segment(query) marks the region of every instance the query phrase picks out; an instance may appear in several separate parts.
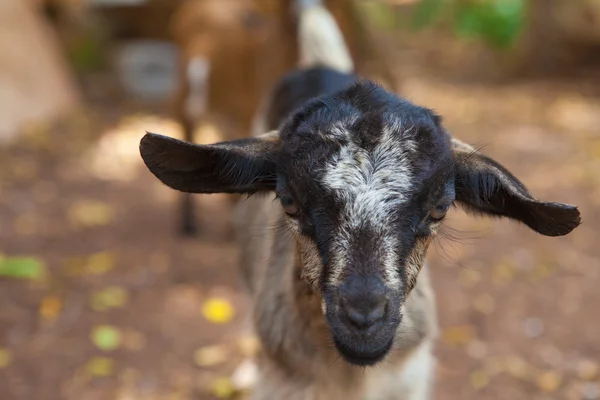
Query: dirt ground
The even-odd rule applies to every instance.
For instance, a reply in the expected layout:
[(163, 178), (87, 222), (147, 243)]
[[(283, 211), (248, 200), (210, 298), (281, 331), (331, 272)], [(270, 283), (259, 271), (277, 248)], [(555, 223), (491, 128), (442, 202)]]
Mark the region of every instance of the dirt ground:
[[(90, 109), (56, 126), (35, 125), (16, 143), (0, 149), (0, 252), (7, 256), (35, 256), (46, 265), (46, 276), (34, 281), (0, 278), (0, 399), (83, 400), (210, 399), (228, 394), (227, 378), (251, 349), (245, 340), (244, 319), (246, 303), (235, 273), (236, 249), (228, 237), (228, 206), (221, 196), (197, 196), (202, 232), (198, 239), (183, 239), (176, 235), (176, 194), (160, 184), (143, 166), (136, 147), (145, 130), (177, 136), (175, 123), (132, 104), (97, 99), (100, 87), (89, 89)], [(435, 400), (600, 399), (600, 231), (600, 99), (584, 96), (590, 83), (527, 82), (496, 86), (459, 83), (433, 78), (417, 67), (405, 70), (401, 93), (411, 100), (438, 110), (455, 136), (476, 145), (483, 145), (485, 153), (496, 158), (521, 178), (538, 198), (579, 205), (584, 224), (568, 237), (546, 238), (512, 222), (471, 219), (458, 210), (451, 213), (445, 237), (428, 253), (437, 293), (442, 331), (436, 351), (439, 357)], [(216, 297), (228, 299), (236, 312), (232, 320), (222, 324), (209, 321), (201, 311), (207, 299)], [(95, 327), (108, 325), (119, 329), (122, 338), (116, 350), (101, 350), (90, 336)], [(113, 307), (102, 305), (97, 291), (113, 287)], [(196, 353), (200, 347), (218, 345), (212, 353)]]

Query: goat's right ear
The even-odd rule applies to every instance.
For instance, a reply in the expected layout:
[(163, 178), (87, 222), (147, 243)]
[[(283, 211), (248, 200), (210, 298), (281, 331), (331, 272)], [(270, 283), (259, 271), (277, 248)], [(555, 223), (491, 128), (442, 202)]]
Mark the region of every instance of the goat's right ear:
[(280, 144), (278, 132), (274, 131), (258, 137), (247, 138), (207, 145), (198, 145), (161, 135), (148, 133), (140, 140), (140, 154), (147, 168), (162, 182), (175, 190), (192, 193), (251, 193), (274, 190), (276, 182), (276, 162)]

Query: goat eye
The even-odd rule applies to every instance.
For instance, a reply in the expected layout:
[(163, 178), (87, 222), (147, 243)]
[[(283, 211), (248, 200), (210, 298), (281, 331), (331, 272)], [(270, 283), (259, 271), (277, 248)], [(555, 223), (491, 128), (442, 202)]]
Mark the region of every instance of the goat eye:
[(295, 216), (298, 213), (299, 209), (297, 204), (296, 203), (290, 196), (286, 195), (282, 195), (281, 197), (280, 195), (280, 201), (283, 208), (286, 213), (291, 216)]
[(438, 222), (442, 220), (446, 215), (450, 207), (450, 204), (442, 204), (444, 205), (439, 205), (437, 206), (430, 212), (429, 219), (434, 222)]

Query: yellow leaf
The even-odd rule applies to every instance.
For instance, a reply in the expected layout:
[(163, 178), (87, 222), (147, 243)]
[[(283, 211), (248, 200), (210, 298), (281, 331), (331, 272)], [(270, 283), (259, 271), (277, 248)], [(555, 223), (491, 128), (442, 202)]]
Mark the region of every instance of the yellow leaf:
[(2, 348), (0, 348), (0, 369), (4, 368), (11, 364), (13, 358), (11, 353), (8, 349)]
[(552, 371), (548, 371), (543, 373), (539, 376), (537, 380), (537, 384), (539, 389), (545, 392), (555, 392), (559, 388), (562, 381), (562, 376), (558, 372)]
[(211, 394), (218, 398), (224, 399), (231, 398), (235, 393), (235, 389), (232, 384), (229, 378), (223, 377), (214, 381), (211, 386), (210, 389)]
[(493, 279), (498, 282), (507, 283), (514, 279), (516, 273), (516, 269), (511, 265), (507, 263), (501, 263), (494, 267), (493, 274)]
[(508, 356), (505, 361), (505, 368), (507, 373), (513, 377), (519, 379), (525, 380), (529, 380), (533, 373), (533, 369), (525, 360), (518, 356)]
[(108, 204), (103, 202), (92, 200), (85, 200), (72, 204), (68, 211), (68, 219), (71, 225), (77, 228), (82, 227), (104, 226), (109, 224), (114, 220), (115, 214), (113, 208)]
[(488, 385), (490, 380), (488, 375), (483, 371), (479, 370), (472, 372), (469, 378), (470, 383), (472, 387), (476, 390), (478, 390), (482, 389)]
[(116, 308), (123, 307), (128, 299), (128, 295), (127, 291), (123, 288), (116, 286), (112, 286), (100, 291), (93, 293), (91, 297), (91, 305), (94, 310), (99, 311), (105, 311), (110, 308)]
[(220, 298), (211, 298), (205, 302), (202, 308), (202, 312), (205, 318), (209, 321), (216, 324), (221, 324), (228, 323), (232, 319), (234, 314), (234, 310), (232, 306), (226, 299)]
[(475, 338), (475, 334), (474, 330), (472, 326), (467, 325), (465, 326), (457, 326), (448, 328), (444, 331), (443, 336), (445, 342), (450, 345), (458, 346), (463, 345), (468, 343)]
[(108, 252), (99, 252), (90, 256), (87, 261), (85, 267), (85, 272), (89, 274), (96, 275), (101, 275), (113, 269), (116, 265), (116, 258), (112, 253)]
[(114, 360), (110, 358), (104, 357), (95, 357), (90, 359), (86, 365), (86, 369), (91, 375), (101, 377), (111, 376), (114, 372)]
[(59, 314), (61, 310), (63, 305), (62, 300), (59, 296), (55, 295), (48, 295), (42, 299), (40, 306), (39, 312), (42, 317), (47, 320), (54, 320)]
[(538, 281), (543, 280), (555, 274), (556, 273), (556, 269), (549, 265), (544, 263), (543, 263), (536, 265), (531, 272), (531, 274), (530, 278), (534, 281)]
[(200, 367), (208, 367), (217, 365), (223, 363), (227, 360), (229, 355), (226, 348), (223, 346), (218, 345), (214, 346), (208, 346), (197, 349), (194, 354), (194, 360), (196, 364)]

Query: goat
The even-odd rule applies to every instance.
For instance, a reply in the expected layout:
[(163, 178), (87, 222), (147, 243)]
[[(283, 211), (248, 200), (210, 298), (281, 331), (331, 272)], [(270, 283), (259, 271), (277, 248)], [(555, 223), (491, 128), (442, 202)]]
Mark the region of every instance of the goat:
[(316, 0), (299, 6), (299, 35), (302, 66), (282, 78), (259, 109), (252, 137), (200, 146), (149, 132), (140, 141), (140, 153), (148, 169), (163, 183), (176, 190), (191, 193), (238, 193), (250, 196), (235, 209), (235, 225), (241, 249), (241, 273), (252, 299), (253, 324), (261, 344), (259, 379), (253, 391), (253, 400), (373, 399), (427, 400), (430, 396), (436, 362), (432, 348), (438, 330), (435, 301), (424, 256), (451, 205), (457, 203), (472, 212), (519, 221), (544, 236), (566, 235), (580, 224), (580, 214), (576, 206), (536, 200), (509, 170), (447, 133), (440, 116), (391, 93), (372, 82), (357, 78), (334, 20)]
[[(176, 118), (183, 128), (184, 140), (192, 143), (195, 124), (207, 116), (209, 111), (226, 116), (232, 129), (226, 130), (225, 139), (233, 139), (231, 132), (247, 132), (259, 98), (259, 89), (257, 91), (258, 53), (268, 33), (268, 26), (254, 0), (186, 0), (172, 17), (171, 30), (175, 41), (181, 49), (179, 62), (180, 66), (178, 88), (174, 104)], [(183, 235), (192, 236), (197, 232), (192, 196), (183, 192), (181, 202), (180, 231)], [(237, 92), (234, 97), (222, 86), (236, 87)]]

